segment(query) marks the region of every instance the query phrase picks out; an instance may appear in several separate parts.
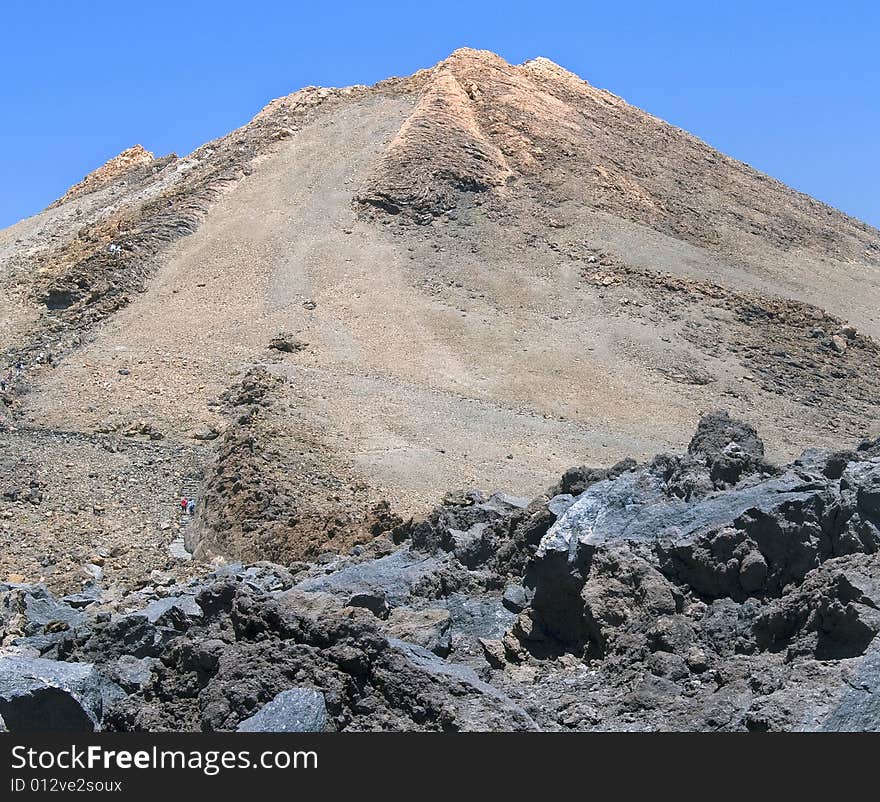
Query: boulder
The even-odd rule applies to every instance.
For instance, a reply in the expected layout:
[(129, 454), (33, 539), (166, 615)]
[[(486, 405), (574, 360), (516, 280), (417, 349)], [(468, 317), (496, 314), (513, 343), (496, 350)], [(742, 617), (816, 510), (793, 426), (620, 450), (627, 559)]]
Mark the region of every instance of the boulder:
[(453, 593), (442, 601), (445, 607), (449, 611), (452, 631), (457, 636), (475, 640), (479, 638), (499, 639), (516, 619), (516, 614), (507, 609), (497, 595), (485, 595), (473, 598), (461, 593)]
[(123, 655), (107, 667), (107, 673), (111, 680), (128, 693), (134, 692), (142, 688), (151, 678), (153, 668), (160, 663), (156, 658), (137, 658), (130, 655)]
[(790, 589), (778, 599), (772, 601), (755, 621), (754, 630), (759, 645), (763, 648), (780, 648), (786, 645), (792, 654), (812, 653), (819, 659), (842, 659), (862, 655), (880, 632), (880, 563), (874, 555), (857, 554), (829, 560), (808, 575), (803, 583)]
[(293, 586), (294, 580), (292, 573), (282, 566), (268, 562), (262, 561), (240, 570), (237, 575), (241, 578), (243, 583), (255, 590), (265, 593), (279, 593), (287, 590)]
[[(567, 643), (583, 643), (591, 628), (581, 594), (596, 556), (600, 551), (636, 566), (633, 576), (653, 577), (650, 584), (657, 587), (662, 584), (654, 566), (649, 570), (644, 558), (635, 558), (631, 549), (657, 550), (664, 558), (659, 565), (668, 576), (692, 583), (697, 590), (715, 595), (730, 594), (735, 579), (739, 594), (744, 593), (739, 582), (741, 562), (719, 561), (712, 550), (721, 530), (735, 523), (747, 512), (763, 521), (784, 518), (779, 511), (799, 505), (804, 509), (826, 488), (823, 482), (812, 483), (795, 471), (742, 486), (733, 491), (709, 491), (686, 500), (670, 493), (665, 483), (663, 467), (655, 464), (593, 485), (559, 518), (542, 539), (530, 571), (536, 590), (532, 605), (556, 637)], [(771, 542), (769, 534), (754, 524), (754, 538), (767, 540), (767, 548), (777, 559), (778, 574), (773, 580), (780, 584), (794, 572), (801, 576), (818, 562), (818, 553), (822, 543), (812, 530), (799, 533), (795, 525), (788, 528), (783, 544)], [(730, 544), (731, 556), (738, 545), (748, 539), (747, 532), (738, 532)], [(789, 542), (788, 555), (799, 554), (799, 562), (786, 562), (781, 552)], [(711, 554), (706, 566), (701, 561), (703, 552)], [(747, 583), (756, 578), (746, 569)], [(667, 589), (660, 594), (669, 597)]]
[[(128, 655), (138, 658), (159, 656), (167, 644), (182, 633), (192, 620), (183, 615), (179, 608), (171, 607), (158, 617), (172, 625), (166, 626), (152, 623), (147, 614), (140, 612), (112, 616), (109, 621), (93, 621), (89, 625), (67, 633), (59, 640), (57, 650), (59, 658), (64, 659), (74, 656), (78, 659), (103, 664), (123, 655)], [(154, 609), (150, 615), (157, 614)]]
[(125, 694), (89, 663), (70, 663), (37, 658), (15, 657), (1, 657), (0, 662), (0, 713), (9, 731), (95, 731), (100, 729), (105, 706)]
[(22, 635), (29, 636), (43, 633), (48, 626), (56, 631), (73, 628), (83, 623), (86, 618), (85, 614), (64, 601), (59, 601), (43, 584), (31, 585), (23, 585), (1, 584), (0, 589), (0, 623), (5, 624), (18, 616), (22, 629)]
[(306, 579), (294, 585), (296, 590), (308, 592), (323, 592), (338, 596), (346, 602), (358, 594), (383, 594), (389, 607), (401, 606), (407, 602), (414, 587), (433, 574), (443, 569), (445, 562), (443, 558), (430, 556), (406, 549), (401, 549), (379, 559), (348, 564), (336, 571)]
[(708, 466), (723, 458), (729, 451), (731, 444), (735, 445), (738, 453), (742, 454), (744, 458), (756, 463), (764, 458), (764, 446), (754, 427), (747, 423), (731, 418), (726, 411), (720, 410), (708, 414), (702, 417), (688, 446), (688, 454), (705, 460)]
[(844, 686), (842, 692), (820, 725), (821, 730), (831, 732), (880, 732), (880, 643), (875, 642), (866, 654)]
[(146, 616), (148, 623), (161, 627), (183, 630), (202, 618), (202, 610), (192, 595), (162, 597), (150, 603), (137, 614)]
[(328, 723), (328, 713), (323, 693), (309, 688), (294, 688), (280, 693), (254, 715), (242, 721), (236, 729), (240, 732), (324, 732)]
[(361, 607), (367, 609), (380, 619), (387, 619), (391, 609), (389, 605), (384, 591), (380, 590), (370, 591), (355, 593), (347, 601), (346, 606), (355, 607)]
[(527, 607), (531, 600), (531, 594), (524, 588), (522, 584), (510, 584), (505, 589), (502, 598), (502, 602), (505, 608), (517, 614)]
[(101, 602), (104, 597), (101, 587), (95, 582), (87, 582), (80, 592), (66, 595), (61, 600), (62, 603), (76, 609), (80, 609), (85, 608), (97, 603)]
[(424, 519), (412, 526), (411, 539), (413, 548), (429, 553), (446, 552), (452, 553), (461, 563), (469, 568), (474, 568), (484, 563), (495, 554), (498, 534), (495, 527), (526, 508), (526, 500), (504, 494), (495, 494), (488, 496), (479, 492), (463, 493), (447, 494), (443, 504), (435, 509)]
[(482, 650), (483, 655), (490, 667), (494, 669), (501, 669), (505, 667), (507, 660), (504, 644), (501, 640), (484, 638), (479, 638), (478, 641)]

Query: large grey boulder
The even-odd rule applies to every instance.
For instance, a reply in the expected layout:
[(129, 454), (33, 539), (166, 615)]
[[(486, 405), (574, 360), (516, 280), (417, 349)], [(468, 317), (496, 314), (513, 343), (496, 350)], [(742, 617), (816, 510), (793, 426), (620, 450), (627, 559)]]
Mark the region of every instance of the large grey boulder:
[[(203, 620), (204, 612), (192, 592), (178, 595), (154, 598), (141, 608), (131, 612), (110, 615), (105, 613), (95, 617), (86, 625), (65, 634), (58, 644), (57, 656), (62, 659), (74, 657), (78, 660), (94, 662), (103, 665), (125, 656), (136, 658), (157, 658), (170, 642)], [(139, 599), (138, 606), (143, 603), (143, 599)]]
[(145, 616), (150, 624), (175, 629), (185, 629), (202, 618), (202, 609), (195, 600), (194, 595), (184, 595), (160, 598), (153, 601), (140, 611), (139, 614)]
[(660, 472), (650, 469), (626, 473), (615, 479), (598, 483), (582, 494), (550, 529), (541, 542), (536, 557), (540, 560), (555, 554), (566, 555), (569, 562), (582, 563), (597, 546), (625, 540), (653, 544), (664, 538), (681, 542), (730, 523), (750, 509), (771, 513), (787, 503), (808, 501), (811, 497), (825, 489), (825, 484), (807, 479), (795, 471), (739, 488), (734, 492), (716, 491), (694, 500), (684, 500), (667, 492)]
[(125, 694), (92, 666), (86, 663), (73, 663), (26, 657), (2, 657), (0, 661), (0, 713), (9, 731), (63, 731), (95, 731), (100, 729), (104, 708)]
[[(810, 451), (783, 471), (763, 465), (761, 444), (751, 428), (723, 416), (698, 429), (689, 456), (656, 458), (651, 464), (592, 485), (569, 505), (541, 539), (528, 577), (537, 590), (531, 605), (531, 621), (540, 625), (538, 630), (569, 645), (602, 639), (585, 592), (595, 599), (612, 593), (613, 568), (601, 582), (587, 580), (592, 569), (617, 562), (632, 566), (630, 591), (646, 581), (666, 600), (669, 593), (663, 582), (688, 587), (704, 598), (731, 598), (740, 602), (752, 597), (777, 596), (828, 560), (846, 554), (875, 553), (880, 547), (880, 458)], [(728, 454), (730, 442), (748, 454), (747, 469), (734, 486), (707, 482), (702, 459), (710, 465)]]
[(406, 604), (414, 587), (442, 569), (444, 565), (444, 559), (411, 551), (407, 549), (402, 549), (379, 559), (350, 564), (330, 573), (308, 578), (294, 586), (297, 591), (329, 593), (340, 598), (346, 603), (353, 597), (383, 597), (390, 608)]
[(169, 642), (180, 635), (183, 630), (172, 627), (158, 626), (150, 622), (148, 616), (141, 612), (113, 615), (109, 621), (93, 622), (88, 626), (66, 633), (58, 644), (58, 658), (65, 659), (75, 656), (77, 660), (82, 660), (103, 664), (123, 655), (130, 655), (137, 658), (158, 657)]
[[(654, 570), (660, 562), (675, 579), (686, 573), (685, 579), (706, 592), (728, 590), (727, 585), (712, 586), (707, 578), (718, 561), (713, 557), (708, 570), (698, 563), (702, 553), (697, 550), (706, 538), (716, 537), (719, 531), (738, 522), (747, 513), (758, 520), (753, 528), (758, 532), (766, 521), (778, 521), (784, 507), (806, 508), (827, 486), (792, 470), (783, 475), (744, 484), (733, 491), (711, 491), (687, 500), (671, 493), (658, 466), (652, 466), (592, 485), (567, 509), (541, 540), (530, 573), (536, 589), (531, 608), (539, 614), (551, 635), (568, 644), (582, 641), (590, 624), (584, 621), (583, 591), (597, 552), (621, 553), (620, 559), (636, 562), (634, 588), (645, 582), (659, 589), (663, 579)], [(812, 530), (788, 531), (792, 539), (803, 538), (808, 542), (794, 544), (782, 555), (778, 541), (768, 544), (780, 571), (798, 570), (800, 578), (819, 562), (819, 551), (825, 546)], [(741, 564), (745, 554), (735, 564), (737, 581), (756, 582), (755, 570)], [(723, 560), (723, 580), (734, 566)], [(632, 551), (645, 553), (643, 557), (624, 557)], [(786, 559), (797, 551), (800, 563)], [(739, 537), (744, 543), (748, 536), (744, 533)], [(660, 595), (669, 596), (665, 588)], [(775, 581), (784, 581), (782, 574)]]
[(236, 730), (240, 732), (321, 732), (325, 730), (328, 722), (328, 713), (323, 693), (310, 688), (294, 688), (280, 693), (253, 716), (242, 721)]
[(83, 625), (87, 620), (84, 612), (57, 598), (42, 584), (24, 584), (2, 583), (0, 587), (0, 642), (35, 650), (37, 654), (44, 655), (51, 652), (69, 631)]
[(730, 418), (726, 411), (715, 411), (702, 417), (688, 447), (688, 454), (703, 463), (708, 469), (710, 478), (715, 486), (731, 486), (736, 484), (743, 475), (764, 467), (764, 446), (755, 429), (747, 423)]

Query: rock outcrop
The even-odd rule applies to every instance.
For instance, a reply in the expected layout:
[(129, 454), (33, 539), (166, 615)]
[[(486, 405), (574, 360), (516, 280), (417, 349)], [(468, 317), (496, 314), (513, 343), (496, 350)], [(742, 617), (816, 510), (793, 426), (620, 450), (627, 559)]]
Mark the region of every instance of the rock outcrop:
[(426, 222), (456, 208), (461, 193), (480, 193), (501, 188), (514, 175), (503, 153), (482, 131), (474, 113), (474, 89), (466, 89), (451, 71), (440, 70), (432, 79), (414, 111), (390, 145), (386, 154), (356, 198), (357, 202), (395, 215), (405, 213), (419, 222)]
[(0, 713), (7, 729), (318, 731), (411, 730), (876, 730), (880, 639), (880, 441), (865, 441), (847, 453), (809, 450), (786, 467), (768, 464), (755, 429), (720, 412), (703, 417), (685, 455), (659, 455), (648, 463), (624, 462), (611, 469), (572, 468), (548, 492), (531, 502), (497, 494), (454, 493), (425, 520), (379, 535), (350, 554), (312, 563), (227, 565), (202, 578), (147, 588), (120, 599), (59, 600), (41, 586), (0, 585), (3, 656), (0, 660)]
[(132, 171), (150, 165), (155, 159), (154, 154), (144, 149), (141, 145), (137, 144), (123, 151), (89, 174), (80, 182), (71, 187), (53, 206), (59, 205), (70, 200), (97, 190), (123, 177)]

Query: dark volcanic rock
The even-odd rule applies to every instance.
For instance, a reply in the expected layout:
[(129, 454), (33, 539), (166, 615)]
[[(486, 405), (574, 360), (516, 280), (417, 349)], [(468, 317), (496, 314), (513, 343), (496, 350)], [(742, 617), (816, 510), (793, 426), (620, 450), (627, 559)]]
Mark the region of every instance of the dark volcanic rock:
[(877, 730), (880, 718), (880, 444), (870, 440), (849, 451), (807, 451), (787, 467), (769, 465), (754, 429), (719, 412), (702, 418), (687, 454), (658, 456), (646, 465), (625, 461), (607, 470), (576, 468), (531, 503), (498, 494), (454, 493), (423, 520), (388, 530), (344, 556), (326, 555), (314, 563), (227, 565), (185, 585), (131, 593), (113, 613), (92, 604), (79, 610), (38, 586), (0, 586), (3, 646), (68, 662), (0, 657), (0, 669), (16, 659), (41, 670), (7, 671), (0, 711), (9, 729), (40, 725), (123, 730), (262, 731), (489, 730)]
[(770, 603), (757, 619), (754, 629), (759, 645), (766, 648), (788, 647), (791, 653), (813, 653), (819, 659), (837, 659), (862, 655), (880, 631), (880, 562), (872, 555), (859, 554), (829, 560), (810, 573), (804, 582)]
[[(349, 604), (352, 598), (364, 600), (383, 598), (388, 606), (393, 607), (407, 603), (414, 588), (439, 573), (444, 567), (444, 559), (413, 552), (407, 549), (401, 549), (391, 554), (372, 561), (355, 562), (330, 573), (305, 579), (294, 586), (300, 591), (329, 593), (345, 599)], [(371, 606), (366, 603), (357, 606)]]
[(848, 678), (843, 692), (832, 709), (822, 720), (820, 729), (824, 731), (841, 732), (880, 732), (880, 646), (875, 642), (863, 660)]
[(188, 626), (189, 622), (183, 614), (175, 620), (176, 626), (164, 626), (153, 624), (147, 614), (140, 612), (128, 614), (115, 615), (108, 621), (93, 622), (88, 626), (64, 634), (57, 647), (58, 655), (61, 659), (72, 659), (103, 663), (124, 655), (129, 655), (137, 658), (158, 657), (167, 643), (180, 635), (182, 627)]
[(731, 419), (726, 411), (716, 411), (701, 418), (696, 431), (688, 446), (688, 454), (704, 461), (716, 485), (725, 486), (735, 485), (743, 475), (764, 465), (764, 446), (755, 429), (747, 423)]
[(470, 668), (445, 661), (423, 648), (393, 639), (389, 643), (404, 655), (409, 664), (432, 679), (455, 688), (448, 703), (452, 709), (452, 720), (464, 725), (457, 724), (453, 729), (466, 729), (471, 731), (494, 730), (499, 726), (520, 730), (537, 729), (537, 725), (526, 712), (493, 686), (481, 681)]
[(328, 714), (323, 694), (312, 689), (302, 688), (294, 688), (280, 693), (253, 716), (241, 722), (237, 728), (238, 732), (323, 732), (327, 725)]
[(114, 662), (106, 667), (108, 676), (118, 685), (129, 693), (139, 690), (150, 680), (153, 667), (158, 663), (157, 659), (148, 657), (138, 658), (128, 655), (123, 655)]
[(81, 663), (75, 664), (58, 661), (20, 657), (1, 657), (0, 662), (0, 713), (9, 731), (63, 730), (92, 731), (99, 729), (105, 705), (122, 695), (121, 691), (98, 672), (93, 665)]
[[(626, 550), (628, 563), (640, 558), (631, 555), (634, 549), (649, 550), (658, 569), (678, 581), (693, 582), (696, 591), (705, 595), (724, 595), (726, 580), (739, 582), (741, 567), (740, 560), (724, 559), (710, 550), (714, 544), (719, 552), (719, 533), (747, 514), (781, 521), (787, 505), (806, 505), (824, 488), (815, 487), (794, 472), (738, 488), (735, 492), (710, 491), (688, 501), (670, 493), (655, 465), (596, 484), (580, 496), (541, 541), (532, 570), (537, 589), (532, 605), (559, 639), (574, 643), (581, 642), (585, 636), (579, 597), (594, 560), (601, 554), (619, 554)], [(809, 541), (802, 545), (797, 564), (786, 563), (780, 554), (774, 563), (781, 574), (779, 582), (818, 564), (820, 545), (805, 536)], [(703, 543), (711, 555), (701, 564)], [(774, 558), (780, 547), (774, 543)], [(789, 551), (798, 551), (793, 543)]]
[(57, 600), (44, 585), (28, 585), (0, 584), (0, 626), (11, 631), (17, 629), (21, 635), (30, 636), (45, 633), (47, 629), (58, 631), (78, 626), (85, 620), (85, 614), (75, 609), (69, 604)]
[(205, 621), (168, 645), (148, 684), (117, 705), (111, 713), (110, 726), (117, 729), (234, 730), (262, 706), (293, 685), (310, 687), (323, 692), (329, 714), (328, 728), (349, 730), (382, 729), (521, 729), (535, 726), (504, 694), (483, 684), (467, 670), (414, 645), (395, 646), (377, 631), (378, 620), (368, 611), (350, 607), (335, 616), (328, 608), (303, 606), (304, 590), (273, 599), (226, 580), (206, 589), (196, 598), (205, 613)]
[(502, 494), (494, 494), (488, 497), (478, 492), (449, 496), (445, 503), (436, 509), (424, 520), (414, 525), (411, 532), (412, 548), (430, 553), (445, 552), (452, 553), (458, 561), (470, 569), (487, 562), (495, 552), (499, 540), (498, 525), (503, 529), (513, 514), (525, 508), (527, 501)]

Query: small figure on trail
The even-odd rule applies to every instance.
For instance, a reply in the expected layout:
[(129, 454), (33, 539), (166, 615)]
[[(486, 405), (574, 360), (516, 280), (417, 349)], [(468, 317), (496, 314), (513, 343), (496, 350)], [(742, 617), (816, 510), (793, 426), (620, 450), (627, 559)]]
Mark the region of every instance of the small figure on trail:
[(190, 498), (187, 504), (187, 512), (191, 517), (194, 513), (196, 503), (194, 498)]
[(189, 500), (185, 497), (182, 497), (180, 502), (181, 512), (186, 513), (188, 509)]

